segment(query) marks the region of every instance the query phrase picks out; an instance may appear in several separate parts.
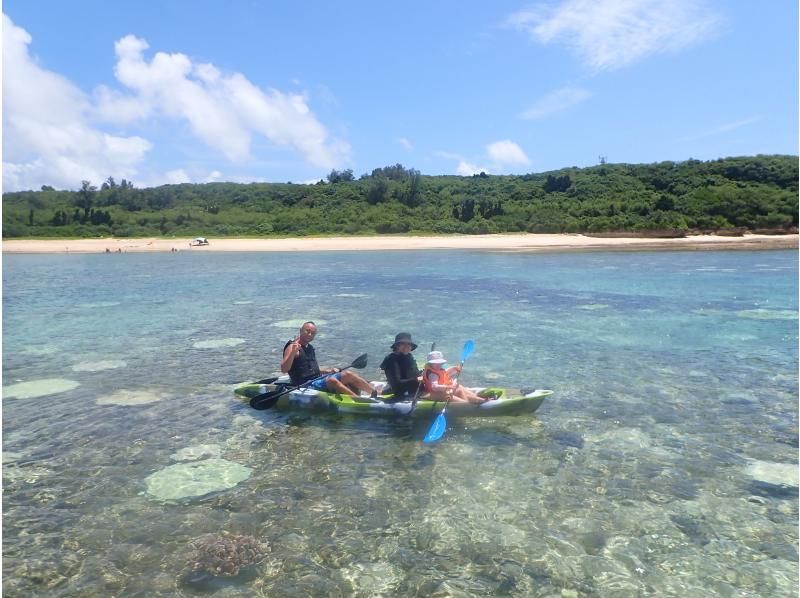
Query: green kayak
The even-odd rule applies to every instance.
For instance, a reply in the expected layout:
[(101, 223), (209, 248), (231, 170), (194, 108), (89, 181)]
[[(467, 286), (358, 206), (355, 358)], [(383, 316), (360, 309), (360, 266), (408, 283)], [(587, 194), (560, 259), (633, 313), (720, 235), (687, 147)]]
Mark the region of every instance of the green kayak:
[[(420, 398), (412, 410), (412, 400), (394, 401), (391, 395), (372, 399), (368, 396), (354, 397), (304, 388), (291, 391), (279, 398), (274, 408), (281, 409), (308, 409), (377, 416), (401, 416), (428, 417), (441, 411), (443, 403)], [(484, 417), (513, 416), (532, 413), (538, 409), (546, 397), (552, 394), (553, 390), (536, 390), (524, 393), (503, 388), (472, 388), (480, 396), (490, 398), (485, 403), (475, 404), (450, 402), (447, 408), (447, 414), (454, 417)], [(242, 399), (249, 399), (264, 393), (285, 388), (280, 385), (251, 383), (245, 383), (235, 388), (234, 393)]]

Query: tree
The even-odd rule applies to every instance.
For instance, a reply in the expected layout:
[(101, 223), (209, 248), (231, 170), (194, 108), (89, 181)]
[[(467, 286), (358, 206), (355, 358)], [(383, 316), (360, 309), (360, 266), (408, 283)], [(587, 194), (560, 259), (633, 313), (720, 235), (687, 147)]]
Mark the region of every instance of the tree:
[(328, 183), (348, 182), (353, 181), (354, 177), (352, 169), (347, 169), (342, 171), (338, 171), (334, 169), (327, 177)]
[(89, 211), (94, 203), (94, 196), (97, 190), (98, 189), (87, 180), (83, 180), (81, 188), (78, 192), (78, 194), (74, 201), (75, 206), (84, 210), (84, 221), (88, 220), (89, 216)]

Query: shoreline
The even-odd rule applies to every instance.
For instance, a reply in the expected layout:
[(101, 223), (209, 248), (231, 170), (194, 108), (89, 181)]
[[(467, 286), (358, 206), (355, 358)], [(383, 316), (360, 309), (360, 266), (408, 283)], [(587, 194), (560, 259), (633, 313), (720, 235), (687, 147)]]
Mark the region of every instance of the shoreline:
[(163, 252), (292, 252), (315, 251), (383, 251), (449, 249), (462, 249), (525, 252), (553, 251), (686, 250), (741, 250), (798, 249), (798, 234), (778, 235), (746, 234), (740, 237), (701, 235), (674, 238), (614, 237), (594, 237), (581, 234), (553, 234), (512, 233), (508, 234), (474, 235), (404, 236), (302, 237), (271, 239), (210, 239), (209, 246), (190, 246), (191, 238), (129, 238), (30, 240), (3, 240), (2, 249), (3, 254), (85, 253), (140, 253)]

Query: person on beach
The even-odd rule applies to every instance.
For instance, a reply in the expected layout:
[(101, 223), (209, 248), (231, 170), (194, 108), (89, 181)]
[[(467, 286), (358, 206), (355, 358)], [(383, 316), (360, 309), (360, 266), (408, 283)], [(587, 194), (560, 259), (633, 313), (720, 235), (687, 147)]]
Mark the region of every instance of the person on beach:
[(395, 400), (401, 400), (409, 396), (413, 397), (417, 394), (421, 380), (421, 373), (414, 358), (411, 354), (417, 347), (409, 333), (401, 332), (396, 335), (394, 343), (391, 345), (392, 353), (388, 354), (380, 365), (380, 369), (383, 370)]
[(365, 380), (349, 370), (341, 371), (337, 368), (320, 369), (315, 354), (315, 350), (311, 343), (317, 332), (317, 328), (313, 321), (307, 321), (301, 326), (298, 336), (285, 344), (280, 368), (283, 373), (288, 373), (294, 386), (298, 386), (323, 374), (329, 374), (307, 386), (316, 390), (333, 392), (358, 397), (358, 391), (368, 392), (373, 399), (378, 395), (375, 389)]
[(428, 400), (446, 401), (452, 393), (452, 401), (478, 404), (485, 403), (488, 399), (481, 397), (469, 389), (459, 385), (452, 379), (460, 373), (462, 367), (458, 365), (445, 369), (446, 360), (441, 351), (433, 351), (427, 354), (426, 365), (423, 372), (423, 382), (426, 390), (429, 394)]

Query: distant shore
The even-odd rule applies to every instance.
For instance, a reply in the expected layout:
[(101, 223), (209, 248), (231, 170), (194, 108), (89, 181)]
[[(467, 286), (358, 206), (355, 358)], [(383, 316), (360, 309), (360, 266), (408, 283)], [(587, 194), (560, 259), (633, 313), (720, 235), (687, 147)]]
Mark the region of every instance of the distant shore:
[(434, 249), (470, 249), (504, 251), (589, 251), (634, 250), (798, 249), (798, 235), (765, 235), (747, 234), (737, 237), (713, 235), (701, 235), (678, 238), (596, 237), (579, 234), (519, 234), (419, 236), (394, 236), (306, 237), (271, 239), (209, 239), (209, 244), (204, 246), (190, 246), (191, 238), (142, 238), (72, 239), (48, 240), (4, 240), (2, 244), (3, 253), (133, 253), (160, 252), (270, 252), (335, 251), (425, 250)]

